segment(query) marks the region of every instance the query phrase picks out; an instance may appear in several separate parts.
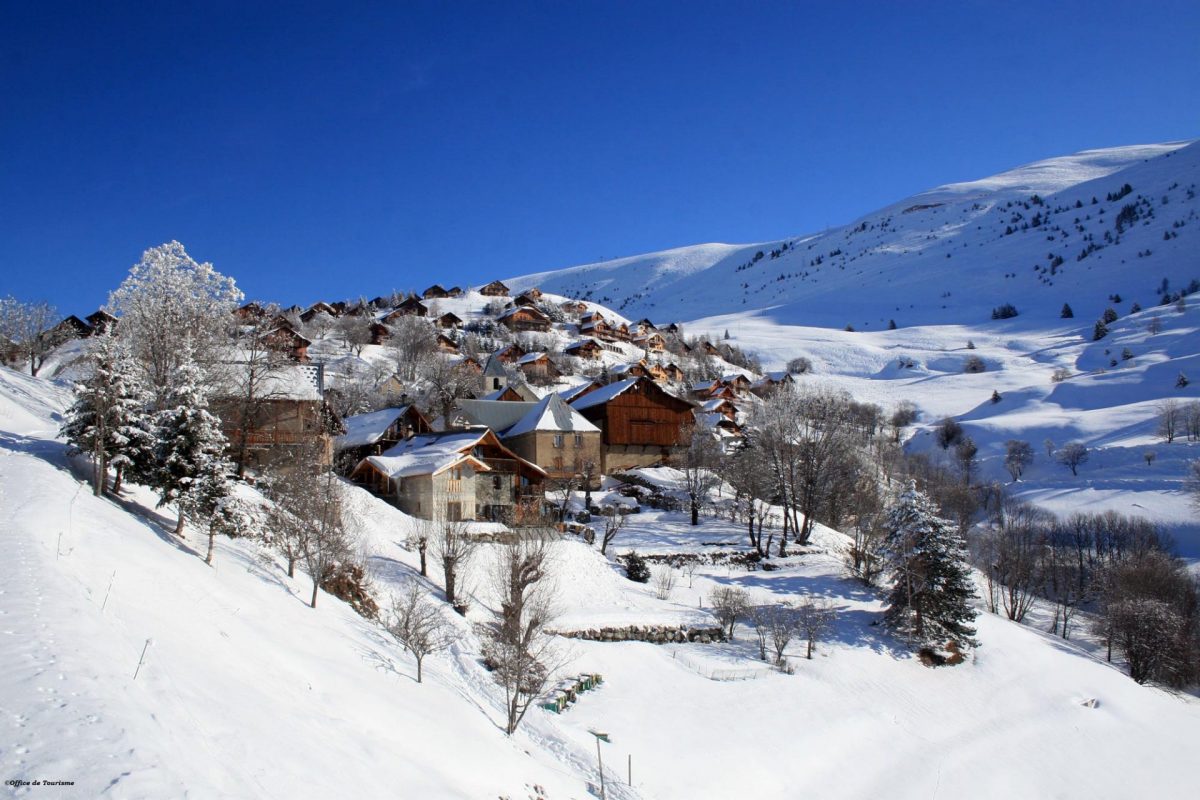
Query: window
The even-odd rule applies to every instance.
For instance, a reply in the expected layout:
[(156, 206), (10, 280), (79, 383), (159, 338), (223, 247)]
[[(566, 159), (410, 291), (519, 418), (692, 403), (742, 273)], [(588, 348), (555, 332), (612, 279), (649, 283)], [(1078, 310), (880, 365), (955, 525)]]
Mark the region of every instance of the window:
[(574, 446), (577, 448), (581, 448), (583, 445), (583, 436), (579, 433), (574, 433)]
[(564, 436), (561, 434), (555, 434), (553, 438), (553, 446), (556, 448), (563, 448), (564, 444)]
[(560, 456), (554, 456), (554, 468), (558, 471), (562, 471), (564, 467), (564, 459)]
[(500, 475), (493, 475), (492, 477), (493, 489), (498, 490), (502, 489), (502, 480)]
[(449, 502), (447, 505), (447, 519), (451, 521), (458, 521), (462, 520), (462, 507), (460, 502)]

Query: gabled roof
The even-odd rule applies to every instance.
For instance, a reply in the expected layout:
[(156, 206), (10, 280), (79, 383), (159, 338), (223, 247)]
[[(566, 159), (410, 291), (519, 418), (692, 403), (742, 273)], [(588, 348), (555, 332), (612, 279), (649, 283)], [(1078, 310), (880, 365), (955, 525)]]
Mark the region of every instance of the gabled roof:
[(604, 404), (633, 387), (638, 382), (639, 378), (631, 378), (616, 383), (610, 384), (584, 396), (571, 403), (572, 407), (578, 410)]
[(452, 431), (417, 435), (396, 445), (380, 455), (367, 457), (365, 461), (382, 473), (392, 478), (400, 478), (421, 475), (436, 475), (461, 463), (469, 463), (478, 471), (485, 472), (491, 470), (486, 464), (471, 455), (471, 449), (483, 439), (487, 430)]
[(535, 401), (465, 400), (459, 400), (459, 407), (463, 417), (471, 424), (484, 426), (496, 431), (503, 431), (513, 426), (539, 403)]
[(529, 353), (520, 357), (516, 363), (520, 365), (535, 363), (540, 360), (549, 358), (548, 353), (539, 351)]
[(592, 389), (597, 386), (596, 381), (589, 381), (558, 392), (558, 396), (568, 403), (572, 403), (575, 399), (579, 398), (582, 394)]
[(497, 317), (498, 320), (502, 320), (519, 313), (525, 313), (535, 315), (540, 321), (551, 322), (549, 317), (535, 307), (531, 306), (517, 306), (507, 310)]
[(483, 370), (484, 377), (507, 377), (503, 362), (495, 354), (488, 357)]
[(556, 394), (552, 393), (541, 400), (515, 424), (503, 433), (504, 438), (508, 438), (536, 431), (571, 432), (581, 433), (588, 432), (599, 432), (599, 428), (590, 422), (567, 404)]
[(411, 407), (407, 405), (396, 408), (389, 408), (374, 412), (350, 416), (342, 419), (347, 432), (334, 440), (334, 450), (339, 450), (373, 444), (378, 441), (391, 426), (408, 412)]

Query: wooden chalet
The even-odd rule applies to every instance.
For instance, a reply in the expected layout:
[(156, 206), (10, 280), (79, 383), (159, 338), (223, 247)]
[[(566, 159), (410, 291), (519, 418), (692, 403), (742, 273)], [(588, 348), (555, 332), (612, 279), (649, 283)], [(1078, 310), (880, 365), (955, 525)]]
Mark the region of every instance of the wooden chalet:
[(546, 474), (540, 467), (522, 458), (503, 444), (492, 430), (485, 428), (468, 429), (418, 434), (400, 442), (381, 454), (366, 457), (351, 471), (351, 479), (413, 516), (441, 520), (489, 520), (507, 522), (540, 515), (544, 495), (543, 486)]
[(681, 326), (677, 323), (670, 323), (665, 329), (668, 333), (675, 334), (679, 334), (681, 330)]
[(718, 348), (706, 340), (702, 340), (697, 343), (696, 348), (706, 355), (715, 356), (719, 357), (721, 354)]
[(649, 333), (657, 330), (656, 326), (647, 318), (643, 318), (636, 323), (635, 327), (639, 335), (648, 335)]
[(500, 297), (507, 297), (510, 293), (510, 289), (505, 284), (498, 280), (495, 280), (479, 289), (480, 294), (487, 296)]
[(114, 331), (118, 323), (118, 318), (102, 309), (100, 309), (85, 317), (85, 320), (91, 328), (92, 335), (103, 335)]
[(551, 360), (548, 353), (542, 352), (528, 353), (516, 361), (516, 366), (529, 381), (536, 383), (540, 382), (544, 383), (562, 376), (562, 373)]
[(462, 319), (456, 315), (450, 312), (446, 312), (441, 315), (435, 320), (435, 324), (440, 328), (444, 329), (455, 330), (459, 328), (463, 323)]
[(438, 284), (435, 284), (424, 290), (422, 294), (422, 298), (427, 300), (434, 299), (443, 299), (450, 296), (447, 290)]
[(560, 308), (566, 313), (582, 316), (588, 312), (588, 307), (586, 303), (579, 301), (567, 300), (560, 304)]
[(599, 313), (591, 312), (581, 317), (579, 329), (581, 335), (588, 336), (604, 341), (616, 341), (619, 337), (617, 333)]
[(436, 345), (438, 350), (444, 353), (455, 354), (459, 354), (459, 345), (452, 339), (444, 334), (439, 333), (436, 337)]
[(617, 339), (624, 341), (629, 341), (632, 339), (630, 329), (627, 323), (623, 322), (613, 326), (612, 330)]
[(92, 334), (92, 327), (75, 315), (69, 315), (48, 331), (48, 335), (55, 341), (66, 341), (71, 339), (86, 338)]
[(592, 360), (598, 359), (604, 349), (592, 339), (586, 338), (569, 344), (563, 351), (565, 355)]
[(310, 361), (307, 351), (312, 342), (297, 332), (289, 325), (281, 325), (264, 335), (263, 340), (266, 345), (273, 350), (289, 355), (292, 359), (302, 364), (306, 364)]
[(300, 321), (308, 323), (317, 316), (323, 314), (331, 318), (336, 318), (340, 313), (332, 306), (324, 302), (319, 301), (300, 314)]
[(372, 322), (369, 327), (370, 339), (371, 344), (376, 345), (380, 345), (392, 335), (389, 327), (381, 322)]
[(241, 321), (247, 323), (255, 321), (263, 318), (266, 312), (260, 304), (252, 301), (245, 304), (239, 307), (231, 313)]
[(526, 354), (526, 351), (516, 342), (505, 347), (493, 354), (493, 358), (504, 364), (513, 364)]
[(391, 297), (378, 296), (368, 301), (368, 304), (378, 310), (383, 310), (393, 305), (393, 298)]
[(770, 372), (766, 374), (760, 379), (751, 384), (750, 391), (760, 397), (766, 397), (781, 388), (796, 383), (793, 377), (788, 371), (781, 371), (777, 372)]
[(645, 335), (641, 335), (633, 339), (633, 343), (641, 347), (648, 352), (666, 352), (666, 339), (655, 331)]
[(497, 321), (514, 331), (525, 331), (546, 332), (550, 331), (552, 320), (536, 308), (528, 307), (515, 307), (506, 311), (499, 316)]
[(343, 419), (344, 432), (333, 440), (335, 463), (340, 473), (347, 474), (363, 459), (371, 455), (379, 455), (404, 440), (416, 435), (433, 431), (428, 420), (415, 405), (408, 404), (364, 414), (354, 415)]
[(424, 305), (416, 295), (409, 295), (407, 298), (396, 306), (396, 311), (408, 315), (415, 315), (420, 317), (424, 317), (428, 315), (428, 307)]
[(517, 296), (511, 301), (513, 306), (528, 307), (536, 307), (538, 304), (538, 300), (526, 293)]
[(458, 286), (454, 286), (447, 290), (447, 297), (452, 298), (458, 298), (463, 296), (464, 290)]
[(602, 452), (602, 473), (609, 474), (638, 467), (664, 464), (686, 449), (687, 431), (694, 423), (691, 403), (668, 393), (652, 381), (644, 378), (631, 378), (590, 392), (574, 400), (570, 405), (601, 430)]
[(257, 467), (270, 463), (289, 448), (300, 446), (316, 446), (325, 465), (332, 463), (334, 437), (346, 432), (341, 421), (325, 401), (323, 367), (295, 365), (271, 372), (259, 381), (257, 388), (258, 398), (248, 407), (240, 392), (240, 381), (232, 371), (248, 366), (234, 363), (227, 365), (230, 381), (226, 386), (217, 388), (211, 406), (213, 413), (219, 418), (231, 454), (245, 454), (246, 466)]
[(683, 370), (676, 363), (672, 362), (662, 367), (662, 369), (666, 376), (666, 380), (676, 383), (682, 383), (686, 381), (686, 376)]
[(535, 301), (539, 301), (543, 298), (543, 293), (538, 287), (532, 287), (524, 292), (523, 295), (527, 296)]
[(603, 387), (594, 380), (590, 380), (584, 383), (558, 392), (558, 394), (563, 400), (569, 404), (582, 397)]
[(742, 394), (750, 391), (751, 386), (751, 382), (745, 374), (741, 373), (733, 373), (722, 377), (721, 383), (730, 388), (736, 393)]
[(650, 363), (645, 366), (650, 378), (660, 383), (667, 382), (669, 379), (666, 369), (662, 364), (656, 363)]
[(624, 380), (630, 378), (642, 378), (653, 379), (652, 372), (644, 359), (639, 361), (616, 366), (609, 370), (610, 378), (614, 380)]

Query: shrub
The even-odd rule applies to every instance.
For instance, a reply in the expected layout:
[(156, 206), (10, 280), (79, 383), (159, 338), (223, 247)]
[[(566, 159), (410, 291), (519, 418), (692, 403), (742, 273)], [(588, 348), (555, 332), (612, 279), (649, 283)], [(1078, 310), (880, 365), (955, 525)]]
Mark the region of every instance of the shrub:
[(986, 370), (986, 366), (983, 360), (978, 356), (972, 355), (965, 360), (963, 370), (967, 373), (979, 373)]
[(810, 372), (812, 369), (811, 361), (806, 357), (801, 356), (793, 359), (786, 364), (789, 373), (802, 374)]
[(648, 583), (651, 576), (651, 571), (643, 558), (634, 551), (630, 551), (619, 558), (626, 570), (626, 576), (629, 580), (640, 583)]
[(997, 307), (992, 310), (991, 318), (994, 320), (1007, 319), (1015, 317), (1019, 314), (1018, 309), (1009, 302)]

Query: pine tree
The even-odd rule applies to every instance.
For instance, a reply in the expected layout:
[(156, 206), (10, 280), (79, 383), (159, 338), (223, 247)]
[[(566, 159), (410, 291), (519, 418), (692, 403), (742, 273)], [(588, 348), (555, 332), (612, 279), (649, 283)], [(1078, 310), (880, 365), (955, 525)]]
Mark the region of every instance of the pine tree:
[(1096, 321), (1093, 331), (1093, 340), (1098, 341), (1104, 338), (1108, 333), (1108, 327), (1102, 319)]
[(232, 466), (225, 457), (226, 441), (217, 418), (209, 412), (200, 369), (188, 352), (183, 358), (174, 384), (169, 390), (163, 409), (156, 419), (157, 463), (152, 482), (160, 495), (159, 507), (175, 502), (180, 512), (175, 532), (182, 535), (185, 516), (189, 511), (195, 517), (206, 513), (227, 488), (221, 489)]
[(1060, 315), (1060, 317), (1064, 319), (1069, 319), (1074, 317), (1073, 311), (1069, 304), (1064, 303)]
[(117, 480), (113, 491), (119, 491), (122, 473), (132, 464), (145, 460), (149, 440), (146, 410), (149, 397), (139, 380), (136, 366), (122, 342), (110, 334), (96, 338), (94, 347), (88, 357), (91, 373), (85, 380), (75, 386), (76, 400), (66, 413), (61, 432), (74, 451), (90, 454), (94, 462), (93, 492), (97, 496), (103, 495), (107, 488), (107, 472), (110, 467), (117, 469)]
[(954, 525), (938, 515), (936, 505), (910, 481), (907, 489), (889, 513), (885, 543), (887, 563), (895, 582), (889, 594), (886, 621), (893, 629), (904, 632), (918, 644), (945, 644), (948, 639), (962, 646), (975, 645), (973, 622), (977, 614), (971, 602), (976, 595), (967, 564), (966, 544)]

